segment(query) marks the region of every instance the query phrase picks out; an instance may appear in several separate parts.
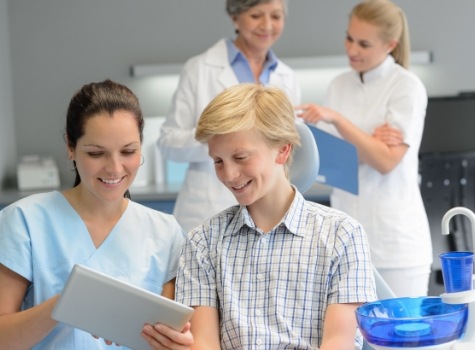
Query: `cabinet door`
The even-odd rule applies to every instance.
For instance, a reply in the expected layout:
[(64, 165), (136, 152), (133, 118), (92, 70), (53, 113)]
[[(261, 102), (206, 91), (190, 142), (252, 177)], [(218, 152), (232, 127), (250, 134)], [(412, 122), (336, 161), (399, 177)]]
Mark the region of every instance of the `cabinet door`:
[(141, 204), (156, 210), (166, 213), (172, 214), (175, 203), (175, 201), (173, 200), (163, 200), (161, 201), (137, 201)]

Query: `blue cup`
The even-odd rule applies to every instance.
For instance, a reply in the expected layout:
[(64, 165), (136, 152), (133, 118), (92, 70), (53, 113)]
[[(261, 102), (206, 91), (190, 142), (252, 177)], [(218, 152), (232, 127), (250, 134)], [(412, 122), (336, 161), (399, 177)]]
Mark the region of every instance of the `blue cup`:
[(443, 278), (445, 290), (448, 293), (462, 292), (463, 291), (471, 290), (473, 286), (473, 260), (474, 252), (457, 252), (449, 252), (440, 254), (439, 256), (441, 260)]

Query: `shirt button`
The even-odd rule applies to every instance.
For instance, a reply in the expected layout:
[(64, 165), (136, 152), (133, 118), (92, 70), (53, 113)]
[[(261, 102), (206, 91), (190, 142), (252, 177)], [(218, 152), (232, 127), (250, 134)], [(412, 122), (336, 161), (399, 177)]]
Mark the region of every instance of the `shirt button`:
[(261, 310), (256, 310), (256, 315), (259, 316), (261, 315)]
[(256, 342), (257, 345), (261, 345), (262, 343), (261, 339), (257, 339)]
[(257, 274), (257, 278), (258, 280), (262, 280), (263, 278), (263, 274)]

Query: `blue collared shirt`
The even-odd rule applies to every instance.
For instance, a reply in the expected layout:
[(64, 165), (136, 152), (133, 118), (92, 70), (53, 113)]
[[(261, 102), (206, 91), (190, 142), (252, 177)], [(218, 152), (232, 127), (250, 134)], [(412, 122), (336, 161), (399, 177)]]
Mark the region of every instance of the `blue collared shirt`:
[[(340, 303), (355, 303), (376, 300), (369, 248), (363, 228), (358, 222), (342, 212), (305, 200), (297, 190), (295, 197), (288, 211), (280, 223), (267, 234), (256, 227), (246, 207), (236, 206), (227, 209), (190, 232), (180, 258), (176, 284), (176, 300), (187, 305), (215, 307), (219, 312), (221, 349), (318, 349), (322, 340), (324, 315), (329, 304)], [(360, 348), (363, 339), (359, 333), (355, 335), (355, 348)]]
[[(254, 83), (256, 82), (248, 61), (241, 51), (236, 47), (231, 39), (227, 39), (226, 42), (228, 51), (228, 55), (229, 63), (233, 70), (237, 78), (240, 83)], [(259, 83), (266, 86), (269, 82), (271, 72), (274, 71), (277, 66), (278, 62), (277, 56), (273, 52), (272, 50), (269, 50), (263, 70), (259, 78)]]

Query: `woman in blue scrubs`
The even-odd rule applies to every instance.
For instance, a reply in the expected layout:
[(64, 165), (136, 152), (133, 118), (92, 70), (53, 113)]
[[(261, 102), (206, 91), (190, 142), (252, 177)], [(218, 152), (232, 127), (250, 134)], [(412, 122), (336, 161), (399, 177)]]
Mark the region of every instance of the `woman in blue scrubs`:
[[(76, 174), (76, 183), (72, 189), (36, 194), (20, 200), (0, 211), (0, 349), (107, 349), (124, 348), (94, 337), (90, 334), (55, 321), (50, 315), (74, 264), (81, 264), (150, 291), (173, 299), (178, 258), (184, 239), (183, 231), (172, 216), (148, 208), (130, 200), (128, 189), (134, 180), (141, 163), (141, 147), (144, 121), (137, 97), (125, 86), (107, 80), (103, 82), (84, 85), (73, 97), (68, 108), (65, 135), (68, 157)], [(187, 324), (182, 333), (173, 334), (174, 342), (186, 349), (194, 342)], [(146, 325), (142, 331), (147, 341), (151, 325)]]

